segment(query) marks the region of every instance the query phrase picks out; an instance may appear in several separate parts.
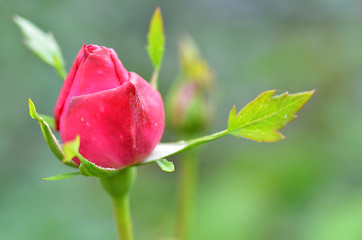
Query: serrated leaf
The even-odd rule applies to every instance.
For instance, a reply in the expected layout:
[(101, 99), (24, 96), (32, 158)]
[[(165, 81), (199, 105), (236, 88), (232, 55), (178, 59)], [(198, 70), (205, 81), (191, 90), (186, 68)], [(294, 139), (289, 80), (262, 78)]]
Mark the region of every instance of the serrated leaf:
[(250, 139), (261, 142), (272, 142), (279, 141), (285, 137), (278, 131), (291, 121), (296, 118), (296, 114), (305, 103), (310, 99), (314, 92), (315, 91), (304, 92), (293, 94), (285, 93), (277, 96), (273, 96), (276, 91), (272, 90), (271, 91), (267, 91), (259, 95), (258, 97), (248, 104), (237, 114), (234, 106), (229, 115), (228, 130), (229, 134), (239, 137), (249, 138)]
[(174, 165), (172, 162), (168, 161), (165, 159), (159, 159), (161, 160), (157, 160), (156, 162), (161, 169), (166, 172), (173, 172), (175, 170)]
[(67, 173), (53, 176), (45, 178), (41, 178), (44, 180), (61, 180), (71, 178), (75, 176), (77, 176), (81, 174), (80, 172), (74, 172), (70, 173)]
[(67, 73), (64, 68), (64, 60), (62, 56), (61, 50), (52, 34), (43, 32), (41, 29), (28, 20), (19, 16), (14, 16), (14, 21), (20, 29), (24, 37), (24, 42), (27, 47), (37, 56), (43, 61), (49, 65), (55, 68), (58, 73), (62, 79), (65, 79)]
[(151, 20), (150, 25), (148, 36), (148, 43), (147, 50), (152, 63), (155, 69), (156, 68), (160, 68), (162, 61), (164, 52), (165, 44), (165, 38), (163, 30), (163, 24), (161, 12), (159, 6), (155, 11)]
[(79, 153), (80, 140), (80, 136), (78, 134), (75, 139), (71, 141), (69, 141), (63, 144), (63, 147), (64, 157), (62, 161), (65, 163), (67, 163), (71, 162), (74, 157), (77, 157), (80, 161), (81, 163), (79, 167), (80, 171), (81, 174), (85, 176), (102, 177), (108, 177), (113, 176), (120, 172), (122, 169), (104, 168), (96, 165), (85, 158)]
[(270, 142), (279, 140), (284, 137), (277, 131), (283, 127), (289, 122), (295, 118), (295, 114), (310, 98), (315, 91), (304, 92), (295, 94), (290, 94), (286, 93), (278, 96), (273, 97), (274, 91), (268, 91), (261, 94), (253, 101), (247, 105), (237, 114), (234, 106), (229, 115), (229, 124), (228, 129), (206, 136), (186, 141), (182, 141), (170, 143), (159, 143), (151, 154), (139, 164), (141, 165), (160, 160), (217, 139), (229, 134), (249, 138), (258, 141), (263, 141)]
[[(29, 112), (31, 117), (39, 122), (43, 135), (50, 149), (56, 157), (60, 160), (64, 159), (64, 154), (60, 146), (59, 142), (52, 132), (50, 127), (46, 121), (36, 112), (36, 108), (34, 104), (30, 98), (29, 98), (28, 102), (29, 108)], [(76, 167), (75, 163), (70, 162), (65, 164), (74, 167)]]

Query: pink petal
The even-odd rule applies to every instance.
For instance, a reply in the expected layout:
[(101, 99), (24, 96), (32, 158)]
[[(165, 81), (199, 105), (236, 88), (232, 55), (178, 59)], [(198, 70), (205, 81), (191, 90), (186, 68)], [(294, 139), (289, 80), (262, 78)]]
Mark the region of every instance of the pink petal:
[(78, 53), (76, 58), (65, 80), (62, 88), (57, 100), (54, 111), (54, 116), (55, 120), (56, 130), (59, 130), (59, 126), (60, 118), (66, 100), (69, 94), (69, 92), (72, 86), (74, 78), (78, 68), (80, 62), (83, 57), (84, 50), (86, 47), (86, 45), (83, 45), (83, 46)]
[(163, 104), (160, 94), (154, 89), (144, 80), (135, 73), (130, 73), (130, 82), (126, 82), (120, 87), (99, 92), (76, 97), (72, 97), (61, 128), (61, 135), (63, 142), (73, 140), (78, 133), (81, 139), (80, 152), (85, 158), (99, 166), (119, 169), (131, 165), (138, 163), (151, 153), (154, 148), (161, 138), (164, 127), (164, 121)]

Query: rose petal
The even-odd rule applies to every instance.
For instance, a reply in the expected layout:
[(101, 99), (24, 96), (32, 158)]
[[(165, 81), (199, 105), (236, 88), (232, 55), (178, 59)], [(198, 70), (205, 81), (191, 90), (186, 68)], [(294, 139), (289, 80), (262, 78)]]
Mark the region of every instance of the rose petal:
[(118, 87), (128, 80), (128, 71), (123, 66), (117, 55), (113, 49), (109, 49), (101, 46), (93, 45), (84, 45), (78, 54), (76, 59), (73, 64), (72, 68), (65, 81), (57, 102), (54, 113), (56, 124), (56, 129), (59, 130), (60, 120), (63, 111), (66, 112), (71, 98), (77, 96), (93, 93)]
[(130, 82), (126, 82), (120, 87), (86, 95), (75, 97), (70, 101), (69, 106), (61, 126), (61, 136), (64, 143), (74, 139), (76, 135), (80, 135), (81, 140), (80, 147), (80, 153), (86, 158), (99, 166), (119, 169), (139, 162), (149, 155), (160, 140), (164, 127), (164, 117), (162, 100), (160, 94), (155, 90), (144, 80), (135, 73), (130, 73)]
[(86, 47), (86, 45), (84, 45), (78, 53), (76, 58), (63, 84), (63, 86), (57, 100), (54, 111), (55, 125), (56, 130), (59, 130), (59, 126), (60, 118), (65, 102), (69, 94), (69, 92), (72, 86), (74, 78), (78, 68), (80, 62), (83, 57), (84, 50)]

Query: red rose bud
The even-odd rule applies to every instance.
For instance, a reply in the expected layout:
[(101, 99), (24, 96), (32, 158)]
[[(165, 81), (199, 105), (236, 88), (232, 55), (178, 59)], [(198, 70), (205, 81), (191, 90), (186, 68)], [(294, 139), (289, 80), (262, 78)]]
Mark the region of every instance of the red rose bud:
[[(100, 167), (118, 169), (139, 163), (150, 154), (160, 140), (164, 129), (164, 110), (163, 103), (160, 93), (141, 77), (135, 73), (126, 71), (116, 53), (113, 49), (95, 45), (84, 45), (78, 54), (60, 92), (54, 111), (56, 129), (60, 131), (61, 138), (63, 142), (74, 140), (76, 136), (80, 135), (80, 144), (79, 151), (86, 159)], [(76, 157), (73, 161), (79, 165), (80, 161)]]
[(201, 58), (197, 47), (190, 37), (188, 37), (181, 40), (179, 49), (181, 68), (180, 75), (168, 95), (168, 101), (167, 110), (168, 122), (173, 129), (174, 130), (183, 135), (192, 136), (197, 133), (204, 130), (209, 126), (213, 111), (212, 104), (210, 97), (211, 90), (214, 78), (214, 75), (211, 69), (205, 60)]

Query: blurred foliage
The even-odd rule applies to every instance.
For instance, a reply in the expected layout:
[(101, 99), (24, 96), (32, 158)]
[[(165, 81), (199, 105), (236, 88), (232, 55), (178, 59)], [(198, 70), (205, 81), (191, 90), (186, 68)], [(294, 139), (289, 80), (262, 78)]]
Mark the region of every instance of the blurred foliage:
[[(27, 101), (29, 96), (37, 103), (38, 111), (50, 116), (62, 83), (51, 68), (41, 62), (22, 45), (20, 32), (12, 21), (13, 14), (18, 14), (32, 21), (46, 31), (51, 31), (62, 49), (68, 70), (82, 43), (94, 43), (114, 48), (128, 70), (137, 72), (146, 79), (151, 78), (152, 70), (145, 48), (149, 20), (156, 6), (161, 6), (167, 40), (163, 68), (160, 74), (159, 87), (163, 97), (178, 73), (177, 41), (184, 31), (194, 38), (205, 58), (217, 73), (220, 108), (214, 120), (216, 124), (210, 132), (225, 128), (228, 111), (234, 103), (242, 106), (262, 91), (269, 89), (294, 92), (316, 89), (315, 95), (299, 114), (299, 118), (281, 132), (288, 138), (278, 143), (267, 144), (235, 139), (231, 137), (208, 144), (202, 157), (201, 172), (192, 239), (305, 240), (362, 240), (362, 155), (360, 149), (362, 129), (361, 96), (362, 32), (362, 3), (357, 0), (311, 0), (303, 1), (233, 0), (217, 1), (211, 0), (161, 1), (79, 0), (75, 1), (35, 0), (2, 1), (0, 10), (1, 45), (0, 58), (0, 190), (0, 239), (54, 239), (117, 239), (109, 197), (104, 193), (96, 179), (82, 177), (56, 182), (45, 182), (41, 178), (69, 171), (67, 167), (60, 164), (48, 149), (39, 130), (39, 126), (28, 116)], [(164, 173), (155, 165), (140, 167), (137, 181), (131, 192), (131, 201), (136, 239), (169, 239), (173, 235), (176, 201), (177, 159), (175, 173)]]
[(166, 125), (170, 130), (175, 132), (179, 136), (186, 136), (190, 138), (193, 136), (200, 136), (200, 133), (206, 130), (211, 126), (211, 122), (213, 118), (213, 114), (215, 107), (212, 97), (215, 75), (213, 71), (201, 55), (198, 47), (191, 37), (185, 34), (179, 41), (179, 51), (178, 49), (180, 66), (179, 74), (168, 91), (165, 100), (165, 105), (167, 118)]

